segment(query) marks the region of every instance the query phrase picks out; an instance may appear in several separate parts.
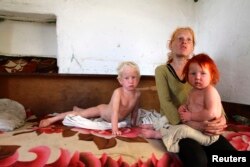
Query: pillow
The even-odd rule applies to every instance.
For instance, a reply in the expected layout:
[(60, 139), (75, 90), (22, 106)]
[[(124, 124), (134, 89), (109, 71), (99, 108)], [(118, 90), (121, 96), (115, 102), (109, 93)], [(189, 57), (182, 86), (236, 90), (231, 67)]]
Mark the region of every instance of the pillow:
[(26, 114), (24, 106), (17, 102), (13, 100), (9, 99), (0, 99), (0, 131), (11, 131), (24, 125), (26, 117)]

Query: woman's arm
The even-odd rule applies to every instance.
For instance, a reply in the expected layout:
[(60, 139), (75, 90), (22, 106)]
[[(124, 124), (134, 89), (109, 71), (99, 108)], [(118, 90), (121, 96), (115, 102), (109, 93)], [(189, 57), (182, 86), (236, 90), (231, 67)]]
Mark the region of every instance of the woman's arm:
[(185, 122), (182, 122), (185, 124), (199, 131), (203, 132), (205, 128), (205, 123), (203, 122), (189, 121)]
[(210, 121), (206, 121), (205, 124), (204, 133), (208, 135), (218, 135), (222, 134), (225, 128), (227, 127), (225, 115), (223, 113), (222, 116), (216, 119)]
[[(167, 80), (168, 80), (167, 75), (167, 71), (166, 73), (167, 68), (163, 68), (163, 66), (158, 66), (155, 71), (155, 78), (157, 90), (158, 95), (160, 103), (161, 113), (161, 114), (166, 116), (168, 119), (170, 123), (174, 125), (179, 123), (180, 121), (176, 106), (173, 103), (170, 95), (169, 88)], [(169, 112), (170, 111), (172, 112)]]
[(185, 124), (208, 135), (218, 135), (222, 134), (224, 130), (227, 126), (226, 123), (226, 119), (224, 114), (222, 114), (222, 116), (216, 119), (209, 121), (199, 122), (191, 121), (185, 122)]

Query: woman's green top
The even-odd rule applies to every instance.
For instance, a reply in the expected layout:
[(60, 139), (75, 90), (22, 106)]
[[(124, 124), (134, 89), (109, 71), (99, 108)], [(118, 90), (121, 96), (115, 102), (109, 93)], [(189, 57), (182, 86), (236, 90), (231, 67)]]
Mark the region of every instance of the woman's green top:
[(180, 105), (185, 103), (189, 92), (192, 88), (190, 84), (184, 81), (180, 80), (176, 74), (174, 68), (169, 64), (165, 65), (162, 65), (158, 66), (155, 70), (155, 77), (157, 90), (160, 103), (160, 112), (161, 114), (166, 116), (170, 123), (171, 124), (175, 124), (173, 125), (180, 123), (180, 120), (179, 115), (177, 109), (178, 109)]

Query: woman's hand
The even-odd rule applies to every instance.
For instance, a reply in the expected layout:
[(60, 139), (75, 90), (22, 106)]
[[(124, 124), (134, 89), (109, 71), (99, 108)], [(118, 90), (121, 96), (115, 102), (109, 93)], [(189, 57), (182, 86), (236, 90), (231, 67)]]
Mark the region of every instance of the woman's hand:
[(200, 122), (192, 121), (185, 122), (185, 124), (193, 128), (202, 132), (207, 135), (218, 135), (222, 134), (224, 130), (227, 126), (226, 123), (226, 119), (224, 115), (220, 116), (222, 117), (209, 121)]
[(205, 125), (204, 128), (203, 133), (209, 135), (218, 135), (222, 134), (224, 130), (227, 126), (226, 123), (226, 119), (224, 115), (222, 115), (222, 116), (213, 120), (209, 121), (205, 121)]

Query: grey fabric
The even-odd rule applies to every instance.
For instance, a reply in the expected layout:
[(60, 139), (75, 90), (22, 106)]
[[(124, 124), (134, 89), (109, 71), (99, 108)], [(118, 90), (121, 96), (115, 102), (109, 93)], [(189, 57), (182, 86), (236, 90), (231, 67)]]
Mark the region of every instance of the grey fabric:
[(26, 114), (25, 109), (23, 105), (13, 100), (9, 99), (0, 99), (0, 130), (3, 131), (11, 131), (24, 125), (26, 117)]

